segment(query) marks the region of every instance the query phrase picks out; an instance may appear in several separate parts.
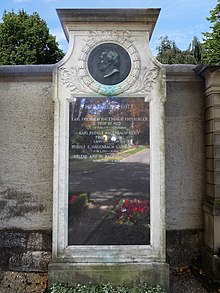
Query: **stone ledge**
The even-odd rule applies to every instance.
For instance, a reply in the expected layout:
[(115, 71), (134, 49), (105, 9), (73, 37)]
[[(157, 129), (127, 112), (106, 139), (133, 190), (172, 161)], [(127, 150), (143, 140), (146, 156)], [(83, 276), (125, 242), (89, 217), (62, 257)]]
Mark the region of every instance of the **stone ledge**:
[(95, 8), (97, 9), (70, 9), (56, 9), (59, 18), (62, 24), (64, 23), (87, 22), (133, 22), (151, 24), (151, 29), (150, 33), (151, 35), (161, 9), (159, 8), (154, 8), (140, 9), (136, 8), (124, 9), (117, 8), (109, 9)]
[(0, 66), (0, 82), (5, 82), (14, 81), (12, 82), (21, 81), (51, 81), (52, 83), (52, 75), (54, 67), (54, 65), (2, 65), (4, 66)]
[(49, 265), (49, 286), (55, 283), (68, 283), (71, 287), (79, 283), (85, 284), (90, 282), (95, 283), (105, 283), (110, 282), (115, 285), (122, 284), (124, 283), (128, 285), (142, 284), (146, 282), (151, 286), (155, 286), (159, 284), (163, 288), (169, 290), (169, 265), (165, 263), (158, 263), (154, 262), (144, 263), (125, 263), (123, 264), (113, 263), (60, 263), (51, 262)]
[(166, 64), (164, 65), (166, 72), (166, 81), (169, 82), (198, 82), (202, 83), (202, 81), (201, 77), (198, 76), (195, 71), (196, 69), (196, 65), (186, 64), (176, 64), (168, 65), (170, 64)]
[(74, 23), (89, 24), (91, 28), (91, 23), (109, 24), (110, 23), (121, 23), (132, 24), (133, 27), (135, 24), (144, 25), (145, 29), (149, 32), (149, 37), (151, 38), (158, 16), (160, 12), (160, 8), (138, 9), (133, 8), (127, 9), (123, 9), (117, 8), (109, 9), (97, 8), (95, 9), (58, 9), (56, 10), (62, 26), (67, 39), (69, 41), (69, 30), (72, 25), (74, 29)]

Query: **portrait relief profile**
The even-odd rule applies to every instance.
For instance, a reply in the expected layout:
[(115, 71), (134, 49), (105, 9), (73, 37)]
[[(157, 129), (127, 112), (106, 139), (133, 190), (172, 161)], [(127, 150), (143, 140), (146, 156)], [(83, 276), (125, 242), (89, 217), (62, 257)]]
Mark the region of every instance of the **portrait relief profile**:
[(122, 47), (116, 44), (112, 43), (106, 43), (97, 46), (93, 49), (89, 55), (88, 62), (88, 69), (92, 77), (101, 84), (110, 85), (118, 84), (119, 83), (126, 79), (130, 72), (131, 68), (131, 62), (130, 57), (127, 51)]

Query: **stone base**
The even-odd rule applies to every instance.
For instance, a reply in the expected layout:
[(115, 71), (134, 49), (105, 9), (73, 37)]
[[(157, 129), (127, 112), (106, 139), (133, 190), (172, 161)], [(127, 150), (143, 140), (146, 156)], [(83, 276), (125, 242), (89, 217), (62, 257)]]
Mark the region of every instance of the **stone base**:
[(5, 230), (1, 231), (0, 229), (0, 269), (7, 270), (15, 271), (32, 272), (47, 272), (48, 268), (48, 264), (51, 259), (51, 235), (51, 231), (39, 231)]
[(168, 230), (166, 234), (166, 257), (167, 261), (172, 268), (178, 268), (181, 266), (188, 266), (192, 264), (197, 260), (199, 261), (201, 253), (201, 249), (204, 245), (204, 231), (200, 230), (197, 230)]
[(210, 252), (204, 247), (202, 249), (202, 264), (204, 269), (205, 267), (205, 270), (208, 276), (212, 281), (217, 282), (215, 281), (220, 282), (220, 256), (214, 255)]
[(169, 265), (165, 263), (113, 263), (115, 264), (109, 263), (49, 263), (49, 286), (55, 283), (64, 283), (73, 286), (78, 283), (86, 284), (86, 283), (90, 282), (94, 284), (101, 283), (105, 283), (110, 282), (115, 285), (124, 284), (132, 286), (133, 285), (146, 283), (153, 287), (154, 286), (159, 285), (163, 288), (169, 291)]

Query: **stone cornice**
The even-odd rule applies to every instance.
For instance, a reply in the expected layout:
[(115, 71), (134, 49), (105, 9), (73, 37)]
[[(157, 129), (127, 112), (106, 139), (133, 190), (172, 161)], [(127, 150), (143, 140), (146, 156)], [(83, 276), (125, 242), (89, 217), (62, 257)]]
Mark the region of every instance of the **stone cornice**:
[(15, 81), (13, 82), (24, 81), (47, 81), (52, 82), (52, 75), (54, 67), (54, 65), (3, 65), (5, 66), (0, 66), (0, 82), (8, 82)]
[(201, 77), (199, 77), (196, 73), (196, 65), (186, 64), (174, 64), (170, 65), (166, 64), (164, 65), (166, 72), (166, 81), (169, 82), (201, 82)]
[(140, 9), (103, 9), (58, 9), (56, 10), (64, 31), (66, 36), (67, 40), (69, 40), (69, 34), (70, 24), (79, 23), (122, 23), (127, 23), (144, 24), (147, 29), (149, 33), (149, 37), (150, 39), (160, 12), (160, 8)]

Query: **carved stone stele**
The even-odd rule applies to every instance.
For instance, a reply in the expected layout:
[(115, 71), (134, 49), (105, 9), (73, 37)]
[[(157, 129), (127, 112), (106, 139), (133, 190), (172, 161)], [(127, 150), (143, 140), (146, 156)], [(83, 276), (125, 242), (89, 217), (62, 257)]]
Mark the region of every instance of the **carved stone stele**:
[[(159, 13), (159, 9), (59, 9), (58, 14), (69, 43), (69, 48), (65, 58), (58, 63), (54, 72), (54, 97), (55, 105), (54, 136), (54, 166), (53, 229), (53, 257), (49, 267), (49, 283), (65, 282), (73, 285), (78, 282), (98, 282), (129, 283), (131, 279), (133, 283), (146, 282), (153, 286), (159, 284), (163, 287), (169, 289), (169, 267), (166, 263), (165, 232), (165, 138), (164, 131), (165, 115), (164, 106), (166, 98), (165, 71), (163, 67), (152, 55), (149, 48), (149, 40), (151, 36)], [(150, 106), (150, 245), (140, 245), (68, 245), (68, 202), (69, 146), (69, 113), (70, 103), (77, 98), (101, 97), (103, 96), (113, 96), (131, 98), (142, 97)], [(95, 70), (103, 71), (101, 77), (88, 66), (88, 62), (96, 62), (100, 54), (100, 62), (104, 60), (104, 56), (115, 61), (113, 68), (98, 67), (94, 65)], [(113, 80), (107, 81), (109, 74), (114, 76), (124, 74), (118, 81)], [(128, 71), (124, 70), (127, 65)]]

